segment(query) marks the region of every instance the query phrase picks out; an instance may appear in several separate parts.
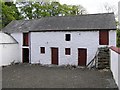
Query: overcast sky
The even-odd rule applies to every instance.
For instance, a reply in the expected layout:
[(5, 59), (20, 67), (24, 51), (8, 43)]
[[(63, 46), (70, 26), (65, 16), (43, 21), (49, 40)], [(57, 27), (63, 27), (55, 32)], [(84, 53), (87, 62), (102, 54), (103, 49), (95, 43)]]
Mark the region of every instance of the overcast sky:
[(58, 0), (61, 4), (65, 4), (74, 5), (82, 5), (85, 9), (86, 7), (87, 12), (91, 14), (96, 13), (105, 13), (106, 12), (104, 8), (104, 5), (107, 4), (117, 9), (118, 11), (118, 3), (120, 0)]

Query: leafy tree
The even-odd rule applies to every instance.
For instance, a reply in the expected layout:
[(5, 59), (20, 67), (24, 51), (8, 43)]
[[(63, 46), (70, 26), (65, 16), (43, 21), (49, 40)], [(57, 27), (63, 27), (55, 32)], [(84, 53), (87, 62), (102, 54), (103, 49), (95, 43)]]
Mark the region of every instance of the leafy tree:
[(118, 28), (117, 33), (117, 47), (120, 47), (120, 30)]
[[(118, 27), (117, 32), (117, 47), (120, 47), (120, 29)], [(117, 21), (116, 20), (116, 25), (119, 26), (119, 22)]]
[(0, 28), (2, 28), (12, 21), (13, 20), (18, 20), (22, 18), (15, 4), (12, 3), (14, 2), (6, 2), (0, 1), (0, 3), (2, 7), (1, 6), (2, 10), (1, 8), (2, 12), (1, 11), (2, 15), (1, 13), (2, 17), (1, 15), (2, 20), (2, 27)]
[[(2, 27), (2, 10), (0, 9), (0, 30)], [(2, 3), (0, 1), (0, 8), (3, 8), (1, 7), (2, 5)]]
[(0, 28), (2, 27), (2, 28), (12, 21), (12, 20), (27, 19), (37, 19), (42, 17), (53, 16), (58, 16), (73, 15), (85, 14), (86, 12), (86, 10), (81, 6), (80, 5), (78, 6), (72, 5), (74, 6), (70, 5), (65, 5), (67, 4), (62, 5), (58, 2), (53, 2), (51, 1), (53, 0), (49, 0), (52, 2), (40, 2), (31, 1), (27, 0), (27, 2), (16, 2), (16, 4), (15, 4), (12, 2), (6, 2), (0, 1), (0, 3), (2, 7), (1, 11), (3, 12), (0, 12), (1, 14), (0, 18), (3, 20), (0, 20), (0, 24), (2, 24)]
[(86, 12), (86, 10), (81, 6), (80, 5), (78, 6), (72, 5), (74, 6), (70, 5), (65, 5), (67, 4), (62, 5), (58, 2), (25, 2), (27, 3), (19, 3), (19, 5), (21, 4), (21, 7), (19, 7), (21, 12), (21, 13), (25, 19), (33, 19), (49, 16), (59, 16), (72, 15), (76, 15), (85, 14)]

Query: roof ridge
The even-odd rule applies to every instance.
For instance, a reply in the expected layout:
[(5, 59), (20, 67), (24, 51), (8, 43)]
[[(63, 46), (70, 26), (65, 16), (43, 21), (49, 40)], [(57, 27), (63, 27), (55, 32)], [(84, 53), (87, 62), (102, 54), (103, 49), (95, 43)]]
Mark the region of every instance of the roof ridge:
[(42, 17), (38, 19), (30, 19), (33, 20), (39, 20), (45, 18), (52, 18), (59, 17), (57, 18), (64, 17), (75, 17), (84, 16), (97, 15), (112, 14), (114, 14), (114, 12), (109, 12), (111, 13), (100, 13), (90, 14), (86, 14), (76, 15), (72, 15), (60, 16), (54, 16)]
[(25, 20), (26, 19), (16, 20), (12, 20), (15, 21), (29, 21), (38, 20), (46, 18), (52, 18), (59, 17), (57, 18), (64, 17), (75, 17), (84, 16), (97, 15), (110, 14), (114, 14), (114, 12), (110, 12), (112, 13), (100, 13), (90, 14), (86, 14), (76, 15), (72, 15), (60, 16), (50, 16), (46, 17), (48, 16), (39, 18), (33, 19), (27, 19)]

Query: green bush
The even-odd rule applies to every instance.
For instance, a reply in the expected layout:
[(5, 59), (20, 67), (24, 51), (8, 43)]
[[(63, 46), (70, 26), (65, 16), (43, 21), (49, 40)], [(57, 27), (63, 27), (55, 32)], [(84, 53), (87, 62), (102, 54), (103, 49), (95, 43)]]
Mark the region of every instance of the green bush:
[(118, 28), (117, 33), (117, 47), (120, 47), (120, 30)]

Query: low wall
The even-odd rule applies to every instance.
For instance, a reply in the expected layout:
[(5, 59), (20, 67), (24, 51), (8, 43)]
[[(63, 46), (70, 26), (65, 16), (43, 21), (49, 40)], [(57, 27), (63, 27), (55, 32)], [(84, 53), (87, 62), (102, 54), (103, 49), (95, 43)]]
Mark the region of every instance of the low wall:
[(0, 65), (1, 66), (9, 65), (13, 62), (19, 62), (19, 57), (18, 44), (0, 44), (0, 55), (1, 53), (0, 58), (0, 62), (1, 60)]
[(115, 80), (117, 85), (118, 85), (118, 86), (120, 90), (120, 48), (118, 48), (113, 46), (111, 47), (110, 48), (110, 60), (111, 58), (110, 63), (110, 67), (113, 74), (113, 76)]

